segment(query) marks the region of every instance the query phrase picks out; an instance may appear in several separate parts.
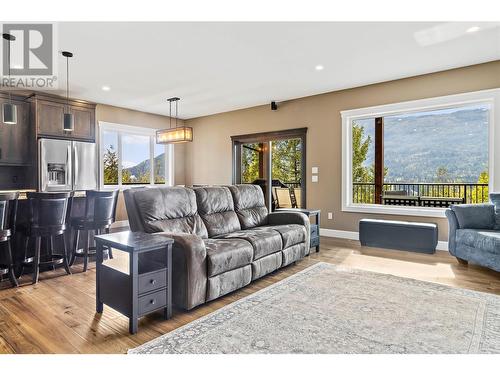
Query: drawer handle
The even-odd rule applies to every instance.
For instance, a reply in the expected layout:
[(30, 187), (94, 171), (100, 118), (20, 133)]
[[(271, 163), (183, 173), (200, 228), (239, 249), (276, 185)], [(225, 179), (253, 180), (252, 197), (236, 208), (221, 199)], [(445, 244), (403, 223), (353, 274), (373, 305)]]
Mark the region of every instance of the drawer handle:
[(156, 304), (156, 300), (154, 299), (153, 298), (150, 302), (151, 305), (155, 305)]
[(155, 280), (157, 279), (151, 279), (150, 282), (151, 285), (155, 285), (157, 281)]

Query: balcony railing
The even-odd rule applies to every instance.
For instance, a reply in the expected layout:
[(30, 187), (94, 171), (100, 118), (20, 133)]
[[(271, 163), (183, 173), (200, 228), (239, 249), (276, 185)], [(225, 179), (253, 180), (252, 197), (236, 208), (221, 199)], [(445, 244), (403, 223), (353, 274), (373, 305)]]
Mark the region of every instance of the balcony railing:
[[(417, 204), (419, 202), (425, 202), (426, 198), (439, 198), (443, 204), (439, 204), (440, 200), (432, 199), (427, 200), (435, 203), (430, 204), (441, 207), (446, 206), (452, 203), (484, 203), (488, 202), (488, 184), (472, 183), (410, 183), (388, 182), (383, 184), (382, 204), (384, 204), (383, 197), (391, 196), (392, 197), (400, 196), (402, 201), (401, 205), (427, 205), (429, 202)], [(353, 203), (367, 203), (371, 204), (375, 203), (375, 183), (353, 183)], [(406, 203), (403, 203), (405, 197), (409, 198)], [(391, 203), (385, 202), (387, 204), (399, 204), (393, 202)]]

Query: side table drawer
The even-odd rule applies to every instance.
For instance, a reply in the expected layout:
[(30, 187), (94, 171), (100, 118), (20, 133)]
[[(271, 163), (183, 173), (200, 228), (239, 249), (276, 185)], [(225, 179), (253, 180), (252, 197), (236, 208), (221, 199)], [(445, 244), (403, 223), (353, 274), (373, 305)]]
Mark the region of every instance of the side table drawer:
[(167, 274), (165, 268), (160, 270), (139, 275), (138, 280), (138, 293), (141, 294), (145, 293), (162, 288), (165, 288), (167, 284)]
[(155, 310), (163, 308), (166, 306), (166, 297), (167, 291), (165, 289), (145, 295), (138, 298), (138, 314), (143, 315)]

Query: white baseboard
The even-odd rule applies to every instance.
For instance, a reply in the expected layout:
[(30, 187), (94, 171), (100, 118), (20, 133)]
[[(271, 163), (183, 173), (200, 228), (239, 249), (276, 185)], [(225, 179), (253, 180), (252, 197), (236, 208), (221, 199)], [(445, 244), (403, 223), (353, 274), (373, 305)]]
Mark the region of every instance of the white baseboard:
[[(355, 240), (359, 240), (359, 232), (351, 231), (336, 230), (324, 228), (320, 228), (320, 235), (322, 236), (329, 237), (346, 239)], [(436, 250), (444, 251), (448, 251), (448, 241), (438, 241), (437, 245)]]
[(119, 228), (128, 227), (129, 225), (129, 224), (128, 220), (123, 220), (121, 221), (115, 221), (111, 226), (111, 228), (116, 229), (114, 228)]

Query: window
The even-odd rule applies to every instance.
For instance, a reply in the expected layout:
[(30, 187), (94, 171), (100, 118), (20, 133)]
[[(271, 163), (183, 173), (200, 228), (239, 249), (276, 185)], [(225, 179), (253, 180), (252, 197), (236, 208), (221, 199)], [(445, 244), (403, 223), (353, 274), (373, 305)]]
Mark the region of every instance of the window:
[(159, 145), (155, 143), (155, 129), (128, 126), (124, 125), (100, 122), (99, 126), (100, 132), (100, 143), (101, 187), (111, 186), (115, 188), (132, 185), (132, 186), (154, 184), (163, 184), (172, 185), (172, 159), (173, 147), (169, 145)]
[(344, 156), (342, 202), (344, 211), (387, 213), (432, 216), (442, 216), (445, 208), (453, 204), (488, 203), (488, 193), (493, 185), (494, 160), (496, 156), (493, 144), (494, 115), (493, 108), (499, 96), (497, 89), (483, 92), (458, 95), (342, 112), (343, 124), (343, 152)]

